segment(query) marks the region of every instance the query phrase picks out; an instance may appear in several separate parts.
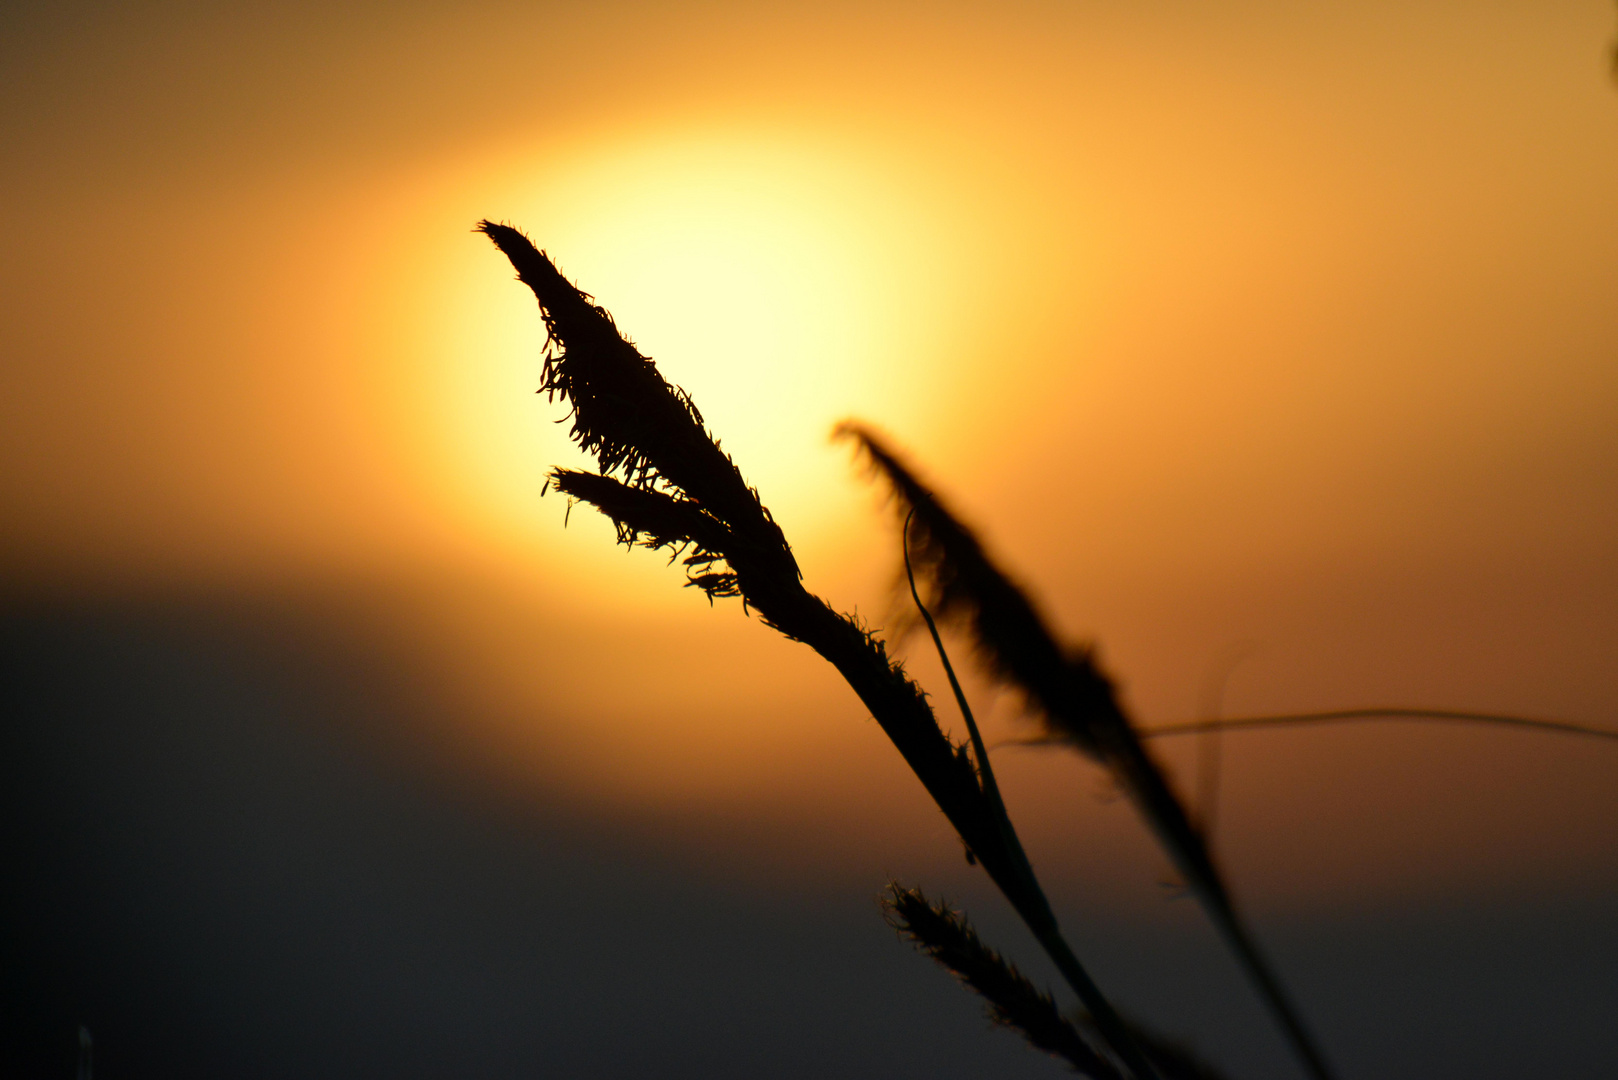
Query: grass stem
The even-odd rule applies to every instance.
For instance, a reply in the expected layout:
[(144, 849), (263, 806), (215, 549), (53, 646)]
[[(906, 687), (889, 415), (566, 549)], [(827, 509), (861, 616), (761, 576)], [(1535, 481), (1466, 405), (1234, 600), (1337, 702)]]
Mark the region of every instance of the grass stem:
[(1032, 912), (1028, 913), (1017, 907), (1042, 947), (1085, 1006), (1096, 1025), (1137, 1076), (1152, 1076), (1152, 1069), (1136, 1046), (1134, 1037), (1076, 957), (1060, 931), (1058, 923), (1016, 833), (996, 781), (990, 757), (969, 704), (944, 645), (933, 616), (919, 596), (909, 553), (908, 533), (912, 514), (906, 517), (902, 542), (905, 568), (911, 595), (928, 629), (966, 725), (976, 759), (980, 780), (1006, 847), (1022, 880), (1019, 892), (1026, 897)]

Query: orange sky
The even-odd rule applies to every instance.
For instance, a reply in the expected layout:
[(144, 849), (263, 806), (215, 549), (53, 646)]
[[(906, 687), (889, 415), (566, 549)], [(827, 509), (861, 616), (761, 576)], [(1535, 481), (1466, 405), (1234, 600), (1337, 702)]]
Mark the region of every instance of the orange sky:
[[(940, 827), (830, 670), (723, 603), (713, 610), (656, 556), (612, 549), (609, 528), (537, 495), (548, 466), (573, 461), (554, 407), (533, 395), (542, 330), (531, 300), (471, 224), (484, 215), (525, 227), (695, 399), (796, 542), (811, 588), (880, 622), (888, 611), (894, 531), (861, 473), (825, 435), (844, 416), (888, 429), (1077, 636), (1094, 637), (1144, 720), (1192, 716), (1220, 656), (1253, 643), (1226, 687), (1231, 712), (1395, 702), (1516, 711), (1618, 725), (1618, 503), (1618, 87), (1610, 77), (1611, 4), (1574, 3), (1284, 5), (910, 5), (483, 7), (153, 7), (3, 15), (0, 338), (10, 391), (0, 405), (0, 553), (17, 587), (387, 591), (388, 633), (409, 641), (467, 718), (456, 737), (506, 770), (638, 812), (773, 813), (801, 823), (891, 803), (893, 830)], [(1231, 739), (1224, 840), (1239, 878), (1267, 895), (1614, 874), (1617, 753), (1526, 736), (1381, 729)], [(1127, 818), (1067, 761), (1007, 750), (1004, 769), (1038, 843), (1098, 859), (1139, 846)], [(1331, 867), (1296, 868), (1322, 835), (1339, 847)], [(606, 649), (643, 674), (602, 676)]]

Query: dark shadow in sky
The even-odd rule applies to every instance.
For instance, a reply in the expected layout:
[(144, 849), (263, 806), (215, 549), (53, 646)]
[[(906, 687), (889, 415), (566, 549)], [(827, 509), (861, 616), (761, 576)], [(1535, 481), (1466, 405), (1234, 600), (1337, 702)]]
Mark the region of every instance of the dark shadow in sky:
[[(708, 879), (680, 858), (562, 804), (489, 796), (469, 777), (377, 732), (416, 729), (425, 703), (314, 608), (300, 617), (238, 601), (145, 601), (13, 605), (0, 619), (5, 717), (0, 739), (0, 836), (7, 879), (0, 895), (0, 1073), (43, 1078), (72, 1076), (80, 1022), (95, 1034), (97, 1074), (108, 1078), (551, 1076), (969, 1077), (1066, 1075), (979, 1017), (976, 1004), (884, 928), (873, 900), (883, 882), (830, 882), (822, 891)], [(1299, 980), (1327, 1043), (1348, 1077), (1606, 1076), (1618, 1054), (1618, 925), (1610, 896), (1303, 919), (1265, 930)], [(1258, 1018), (1222, 1000), (1218, 948), (1146, 920), (1085, 939), (1123, 1001), (1140, 1004), (1246, 1079), (1291, 1075)]]

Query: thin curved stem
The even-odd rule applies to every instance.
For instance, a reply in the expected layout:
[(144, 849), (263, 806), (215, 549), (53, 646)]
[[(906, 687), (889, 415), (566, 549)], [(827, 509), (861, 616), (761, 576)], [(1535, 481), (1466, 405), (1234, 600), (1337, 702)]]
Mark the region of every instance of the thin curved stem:
[(1047, 899), (1012, 825), (996, 781), (989, 755), (972, 711), (949, 658), (933, 617), (919, 596), (909, 552), (909, 532), (914, 510), (905, 519), (902, 539), (903, 557), (910, 593), (925, 622), (965, 722), (976, 760), (982, 787), (1006, 847), (1012, 855), (1028, 895), (1020, 903), (1017, 897), (1007, 896), (1087, 1010), (1100, 1033), (1135, 1078), (1154, 1080), (1157, 1075), (1134, 1040), (1125, 1024), (1083, 966), (1063, 936)]
[(1618, 730), (1575, 723), (1510, 715), (1450, 710), (1374, 707), (1289, 714), (1278, 714), (1178, 722), (1139, 730), (1139, 735), (1144, 738), (1182, 736), (1212, 731), (1245, 730), (1348, 722), (1407, 720), (1448, 723), (1493, 725), (1618, 741)]
[(972, 711), (948, 655), (933, 617), (919, 596), (909, 552), (909, 529), (915, 513), (913, 509), (906, 518), (902, 540), (904, 564), (911, 596), (927, 627), (966, 725), (977, 762), (984, 789), (996, 809), (1003, 817), (1006, 813), (987, 751)]

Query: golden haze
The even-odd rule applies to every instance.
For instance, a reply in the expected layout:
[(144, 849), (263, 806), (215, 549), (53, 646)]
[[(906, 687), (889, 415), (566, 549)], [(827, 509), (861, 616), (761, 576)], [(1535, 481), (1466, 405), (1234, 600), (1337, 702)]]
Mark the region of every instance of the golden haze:
[[(725, 606), (712, 610), (655, 556), (613, 549), (608, 527), (538, 494), (549, 465), (576, 461), (557, 407), (533, 395), (543, 332), (531, 300), (470, 225), (485, 215), (524, 226), (696, 400), (795, 540), (811, 586), (881, 622), (896, 554), (892, 525), (828, 428), (853, 414), (891, 431), (1076, 634), (1096, 638), (1144, 720), (1181, 719), (1201, 707), (1206, 673), (1236, 643), (1257, 644), (1228, 682), (1227, 711), (1393, 702), (1507, 710), (1616, 723), (1618, 451), (1618, 95), (1604, 69), (1608, 4), (1432, 4), (1301, 11), (1290, 6), (967, 9), (598, 6), (586, 12), (497, 5), (451, 17), (403, 5), (377, 19), (259, 7), (234, 14), (111, 16), (91, 29), (19, 14), (8, 64), (5, 287), (4, 556), (17, 582), (99, 589), (372, 587), (420, 596), (390, 631), (413, 639), (464, 711), (468, 754), (612, 806), (751, 807), (807, 819), (879, 803), (926, 821), (917, 792), (830, 672)], [(1226, 829), (1236, 876), (1274, 894), (1580, 873), (1613, 865), (1611, 756), (1515, 736), (1384, 729), (1230, 739)], [(1094, 805), (1069, 762), (1007, 750), (1007, 786), (1030, 805), (1036, 843), (1101, 859), (1134, 848), (1126, 813)], [(1298, 868), (1319, 835), (1336, 838), (1338, 863)], [(605, 678), (602, 656), (642, 676)]]

